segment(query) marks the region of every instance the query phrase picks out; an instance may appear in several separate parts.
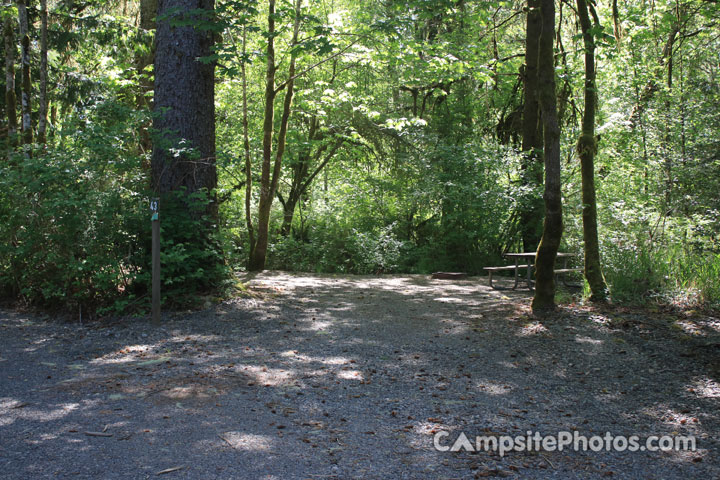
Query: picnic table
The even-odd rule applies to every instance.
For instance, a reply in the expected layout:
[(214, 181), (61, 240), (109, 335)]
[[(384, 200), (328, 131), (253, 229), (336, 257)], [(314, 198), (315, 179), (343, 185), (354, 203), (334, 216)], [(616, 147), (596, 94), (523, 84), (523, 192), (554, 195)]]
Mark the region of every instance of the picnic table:
[[(534, 268), (534, 263), (537, 252), (523, 252), (519, 253), (505, 253), (503, 256), (510, 259), (514, 259), (514, 265), (501, 266), (495, 267), (484, 267), (484, 270), (488, 271), (489, 277), (489, 283), (492, 288), (495, 288), (492, 283), (492, 276), (495, 271), (514, 270), (514, 278), (515, 282), (512, 289), (516, 289), (518, 285), (520, 276), (519, 272), (521, 268), (526, 269), (526, 283), (528, 288), (532, 290), (532, 272)], [(554, 274), (561, 274), (576, 271), (581, 271), (581, 268), (567, 268), (567, 259), (575, 256), (577, 254), (561, 252), (557, 252), (557, 258), (563, 260), (563, 267), (554, 270)]]

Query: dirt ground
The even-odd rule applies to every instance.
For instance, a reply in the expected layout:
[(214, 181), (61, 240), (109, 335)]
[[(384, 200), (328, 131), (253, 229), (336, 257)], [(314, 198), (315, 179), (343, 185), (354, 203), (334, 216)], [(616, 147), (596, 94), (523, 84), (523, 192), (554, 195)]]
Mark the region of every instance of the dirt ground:
[[(250, 294), (197, 312), (166, 314), (161, 328), (153, 328), (146, 319), (106, 320), (83, 325), (9, 310), (0, 311), (0, 477), (7, 479), (53, 478), (352, 479), (590, 478), (657, 479), (720, 478), (720, 319), (702, 313), (567, 305), (545, 320), (530, 316), (528, 290), (491, 290), (486, 279), (433, 280), (426, 276), (325, 276), (268, 272), (248, 278)], [(450, 447), (463, 432), (474, 446), (475, 437), (523, 436), (536, 433), (552, 436), (571, 431), (582, 437), (637, 435), (643, 445), (648, 436), (694, 437), (696, 451), (582, 451), (545, 449), (528, 451), (437, 451), (434, 442)]]

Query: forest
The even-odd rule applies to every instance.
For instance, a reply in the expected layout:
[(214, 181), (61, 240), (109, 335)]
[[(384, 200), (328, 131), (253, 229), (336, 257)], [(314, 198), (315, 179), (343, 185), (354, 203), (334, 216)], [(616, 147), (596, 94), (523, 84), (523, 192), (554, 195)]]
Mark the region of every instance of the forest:
[(584, 297), (636, 305), (654, 303), (713, 308), (720, 304), (720, 11), (715, 0), (565, 0), (553, 1), (391, 0), (249, 1), (231, 0), (20, 0), (2, 3), (4, 57), (0, 176), (0, 294), (30, 306), (105, 314), (148, 311), (151, 276), (150, 199), (159, 198), (164, 302), (181, 307), (206, 297), (222, 298), (241, 288), (235, 276), (240, 271), (276, 270), (351, 274), (426, 273), (443, 270), (480, 274), (510, 251), (539, 251), (534, 307), (554, 306), (553, 260), (558, 250), (576, 253), (585, 276)]
[(534, 479), (720, 479), (720, 4), (713, 0), (7, 0), (2, 3), (4, 69), (0, 119), (0, 473), (7, 480), (160, 478), (392, 480), (509, 478)]

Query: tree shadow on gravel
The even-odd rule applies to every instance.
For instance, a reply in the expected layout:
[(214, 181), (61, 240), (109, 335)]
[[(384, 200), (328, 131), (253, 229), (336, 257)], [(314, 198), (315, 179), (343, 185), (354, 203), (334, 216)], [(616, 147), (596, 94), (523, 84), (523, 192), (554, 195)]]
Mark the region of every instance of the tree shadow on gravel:
[[(718, 379), (708, 362), (683, 354), (686, 344), (652, 329), (648, 334), (621, 326), (618, 315), (567, 307), (543, 323), (528, 315), (529, 292), (488, 289), (486, 279), (434, 280), (421, 276), (323, 276), (266, 272), (250, 279), (250, 296), (229, 301), (205, 311), (167, 317), (159, 330), (139, 321), (81, 327), (33, 321), (21, 315), (4, 314), (0, 323), (0, 466), (6, 478), (142, 478), (182, 466), (164, 475), (183, 478), (464, 478), (513, 475), (523, 478), (636, 478), (684, 478), (717, 474), (718, 399), (711, 384)], [(616, 435), (698, 434), (700, 452), (511, 452), (502, 457), (493, 452), (439, 452), (432, 446), (437, 432), (449, 433), (438, 441), (449, 447), (462, 431), (472, 440), (477, 435), (523, 435), (532, 430), (548, 435), (575, 430), (588, 436), (609, 431)]]

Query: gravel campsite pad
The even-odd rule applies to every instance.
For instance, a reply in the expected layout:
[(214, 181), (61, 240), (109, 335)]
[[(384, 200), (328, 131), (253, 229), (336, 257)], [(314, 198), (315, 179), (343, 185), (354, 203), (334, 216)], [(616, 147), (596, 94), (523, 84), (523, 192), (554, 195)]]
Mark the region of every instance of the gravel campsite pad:
[[(529, 315), (529, 292), (488, 289), (486, 279), (433, 280), (426, 276), (323, 276), (269, 272), (248, 278), (250, 295), (191, 313), (167, 315), (161, 328), (153, 328), (146, 320), (98, 321), (83, 325), (7, 310), (0, 312), (0, 477), (7, 479), (54, 478), (345, 479), (421, 479), (505, 477), (530, 478), (720, 478), (720, 319), (698, 313), (566, 306), (542, 322)], [(566, 431), (589, 437), (609, 432), (615, 436), (695, 436), (697, 451), (640, 452), (549, 450), (508, 452), (437, 451), (433, 446), (436, 432), (440, 445), (449, 446), (463, 433), (474, 443), (476, 436), (556, 435)]]

